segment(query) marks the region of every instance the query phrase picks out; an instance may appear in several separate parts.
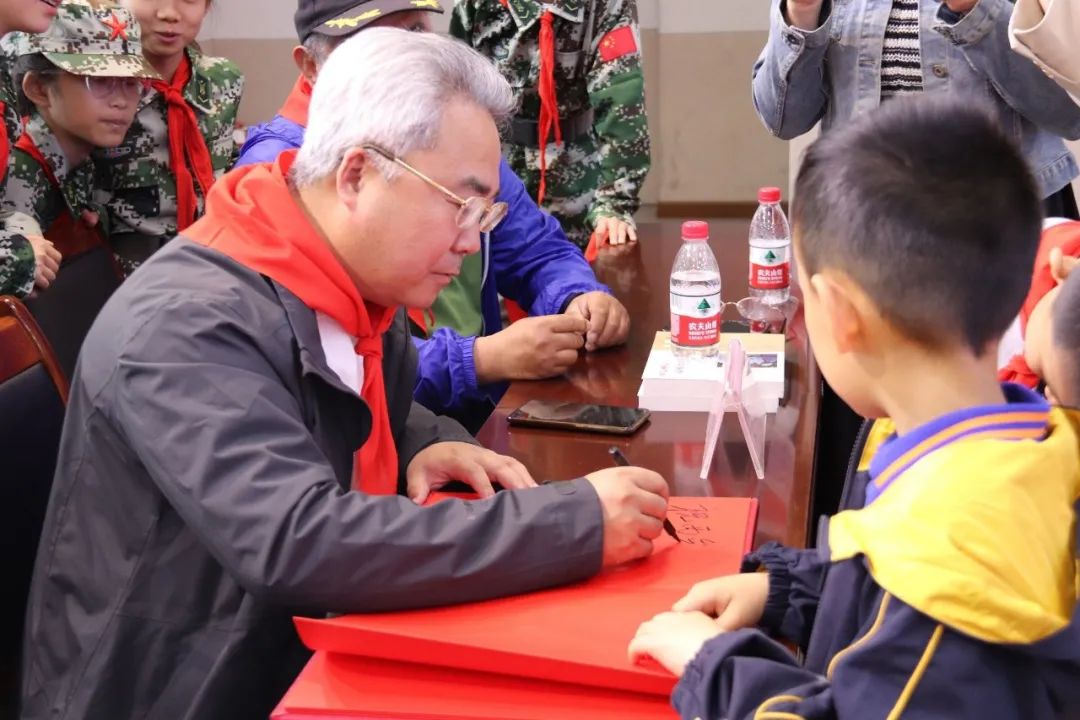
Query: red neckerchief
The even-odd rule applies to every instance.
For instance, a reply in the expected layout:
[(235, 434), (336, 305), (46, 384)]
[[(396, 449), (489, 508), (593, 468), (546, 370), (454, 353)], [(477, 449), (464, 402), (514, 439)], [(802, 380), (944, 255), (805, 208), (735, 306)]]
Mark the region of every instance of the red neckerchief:
[[(2, 182), (6, 176), (11, 147), (8, 135), (5, 128), (2, 139), (0, 139), (0, 182)], [(0, 101), (0, 122), (2, 122), (6, 114), (6, 104)]]
[(383, 335), (391, 325), (396, 309), (375, 305), (364, 300), (324, 238), (310, 222), (289, 187), (287, 178), (297, 150), (284, 151), (273, 164), (252, 165), (234, 170), (216, 183), (207, 200), (205, 215), (185, 232), (186, 237), (224, 254), (243, 265), (280, 283), (312, 309), (333, 318), (356, 340), (355, 352), (363, 358), (364, 376), (360, 393), (372, 413), (371, 435), (358, 452), (354, 468), (354, 486), (369, 494), (395, 494), (397, 489), (398, 457), (391, 429), (382, 366)]
[[(542, 205), (546, 192), (546, 174), (547, 170), (546, 147), (553, 128), (557, 145), (562, 145), (561, 128), (554, 71), (555, 65), (555, 39), (553, 26), (554, 16), (550, 10), (544, 10), (540, 20), (539, 47), (540, 61), (538, 85), (538, 93), (540, 101), (538, 132), (540, 176), (537, 200), (537, 205)], [(504, 7), (509, 8), (509, 0), (499, 0)]]
[(198, 206), (194, 182), (199, 183), (204, 199), (215, 181), (211, 157), (194, 112), (184, 97), (183, 91), (192, 75), (191, 62), (185, 53), (179, 66), (171, 81), (153, 80), (150, 85), (165, 98), (167, 105), (167, 121), (169, 144), (170, 168), (176, 180), (177, 200), (177, 231), (183, 231), (194, 222)]
[(280, 116), (303, 127), (308, 124), (308, 115), (312, 92), (312, 86), (304, 76), (300, 74), (285, 102), (278, 112)]

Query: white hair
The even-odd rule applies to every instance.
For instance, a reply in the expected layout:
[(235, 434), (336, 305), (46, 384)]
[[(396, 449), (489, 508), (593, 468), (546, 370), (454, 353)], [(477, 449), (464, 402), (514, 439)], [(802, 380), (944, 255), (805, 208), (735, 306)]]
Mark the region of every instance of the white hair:
[[(292, 168), (292, 180), (299, 188), (310, 185), (334, 173), (348, 150), (367, 143), (375, 144), (401, 157), (417, 149), (431, 149), (437, 141), (445, 106), (455, 99), (465, 99), (488, 111), (497, 125), (505, 123), (517, 109), (511, 87), (487, 59), (461, 42), (440, 35), (380, 27), (364, 30), (337, 47), (320, 71), (313, 91), (305, 140)], [(392, 177), (393, 165), (383, 164), (386, 174)]]

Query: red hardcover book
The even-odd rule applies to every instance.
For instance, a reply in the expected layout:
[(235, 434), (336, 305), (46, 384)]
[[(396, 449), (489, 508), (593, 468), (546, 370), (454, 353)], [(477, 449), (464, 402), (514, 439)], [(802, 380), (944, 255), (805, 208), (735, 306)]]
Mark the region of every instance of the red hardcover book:
[(614, 690), (571, 685), (485, 673), (459, 671), (422, 664), (391, 662), (369, 658), (317, 652), (271, 717), (275, 720), (461, 720), (560, 720), (586, 717), (592, 720), (672, 720), (677, 717), (666, 698)]
[(441, 666), (464, 676), (479, 672), (667, 696), (676, 680), (660, 667), (634, 665), (627, 659), (627, 646), (640, 623), (667, 609), (697, 581), (738, 571), (742, 555), (750, 549), (758, 504), (751, 498), (671, 498), (668, 515), (682, 542), (661, 535), (650, 558), (599, 574), (588, 581), (540, 592), (465, 605), (401, 612), (344, 616), (325, 620), (295, 619), (301, 638), (313, 650), (361, 656), (372, 659)]

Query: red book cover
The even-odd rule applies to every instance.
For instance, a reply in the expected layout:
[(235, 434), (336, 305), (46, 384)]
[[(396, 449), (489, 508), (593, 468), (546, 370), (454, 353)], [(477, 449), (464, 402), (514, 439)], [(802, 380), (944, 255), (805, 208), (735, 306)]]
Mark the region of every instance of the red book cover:
[(634, 693), (483, 673), (458, 671), (421, 664), (389, 662), (370, 658), (317, 652), (271, 717), (275, 720), (447, 720), (560, 720), (586, 717), (592, 720), (672, 720), (678, 716), (665, 698)]
[(588, 581), (540, 592), (464, 605), (403, 612), (343, 616), (325, 620), (295, 619), (301, 638), (311, 649), (385, 660), (441, 666), (469, 675), (472, 671), (630, 691), (666, 697), (674, 687), (675, 678), (657, 666), (636, 666), (627, 659), (627, 646), (640, 623), (667, 609), (697, 581), (738, 571), (743, 554), (750, 549), (757, 508), (756, 500), (748, 498), (671, 498), (668, 515), (682, 542), (677, 542), (662, 534), (649, 558), (599, 574)]

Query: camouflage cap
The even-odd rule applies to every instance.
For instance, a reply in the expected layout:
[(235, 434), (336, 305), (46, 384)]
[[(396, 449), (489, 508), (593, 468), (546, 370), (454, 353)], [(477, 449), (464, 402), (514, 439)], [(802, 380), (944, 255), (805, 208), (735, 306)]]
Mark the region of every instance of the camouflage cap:
[(404, 11), (426, 11), (440, 13), (444, 13), (443, 0), (299, 0), (294, 20), (298, 36), (302, 42), (315, 33), (335, 37), (349, 35), (381, 17)]
[(141, 35), (139, 24), (128, 10), (104, 0), (64, 0), (58, 10), (58, 14), (46, 32), (37, 34), (18, 33), (15, 43), (18, 55), (41, 53), (57, 67), (76, 75), (155, 78), (160, 77), (142, 54)]

